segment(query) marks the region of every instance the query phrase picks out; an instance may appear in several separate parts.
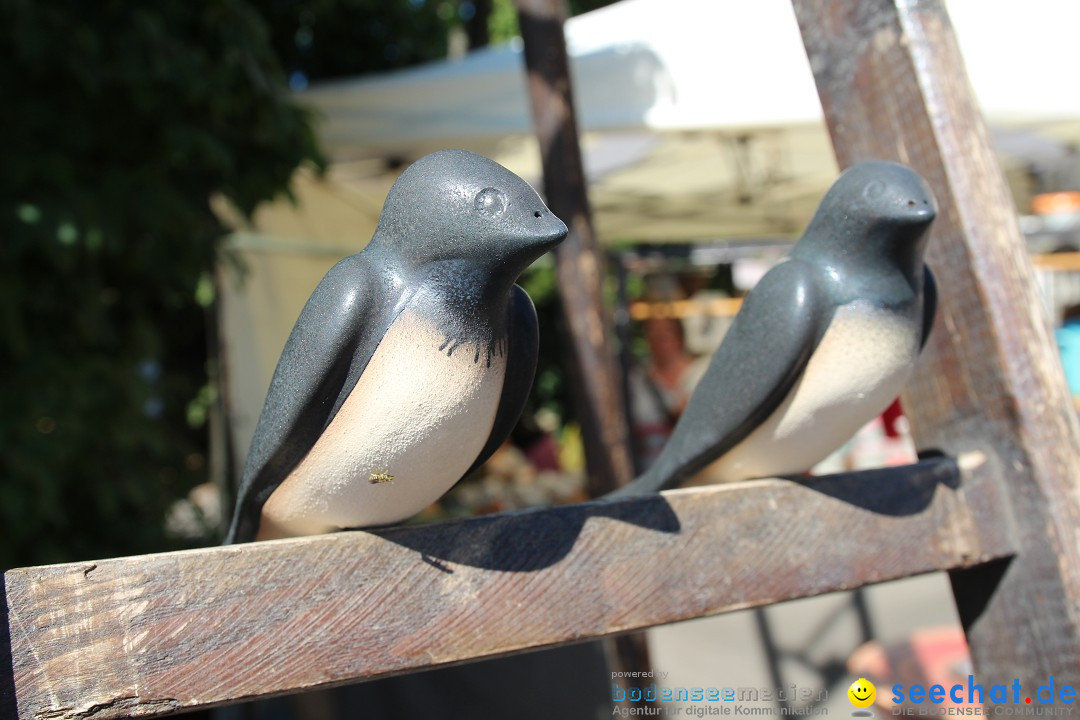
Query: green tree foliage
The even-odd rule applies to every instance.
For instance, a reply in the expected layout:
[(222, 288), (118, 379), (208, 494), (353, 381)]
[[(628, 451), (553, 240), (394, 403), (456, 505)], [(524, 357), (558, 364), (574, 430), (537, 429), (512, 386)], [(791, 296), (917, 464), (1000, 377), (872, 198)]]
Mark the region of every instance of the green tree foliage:
[(209, 207), (212, 195), (221, 195), (245, 213), (283, 191), (298, 164), (320, 161), (307, 116), (283, 97), (284, 81), (263, 21), (244, 0), (161, 0), (151, 3), (11, 0), (0, 4), (0, 31), (6, 56), (0, 67), (5, 153), (0, 169), (0, 524), (0, 567), (152, 551), (167, 547), (161, 523), (168, 504), (205, 476), (205, 433), (196, 399), (207, 397), (206, 305), (213, 301), (210, 277), (224, 229)]
[[(295, 87), (302, 88), (310, 82), (398, 69), (447, 57), (449, 32), (458, 27), (466, 32), (470, 47), (507, 41), (519, 33), (513, 0), (269, 0), (261, 7), (271, 30), (271, 41)], [(567, 10), (573, 16), (611, 4), (616, 0), (568, 0)]]
[(397, 69), (446, 57), (448, 30), (461, 22), (463, 17), (471, 17), (469, 8), (462, 9), (462, 3), (449, 0), (268, 0), (262, 8), (271, 31), (271, 41), (290, 77), (293, 86), (301, 88), (312, 81)]
[[(505, 41), (520, 34), (516, 11), (512, 0), (493, 0), (489, 23), (491, 42), (496, 43)], [(574, 16), (613, 4), (616, 0), (567, 0), (566, 9), (568, 16)]]

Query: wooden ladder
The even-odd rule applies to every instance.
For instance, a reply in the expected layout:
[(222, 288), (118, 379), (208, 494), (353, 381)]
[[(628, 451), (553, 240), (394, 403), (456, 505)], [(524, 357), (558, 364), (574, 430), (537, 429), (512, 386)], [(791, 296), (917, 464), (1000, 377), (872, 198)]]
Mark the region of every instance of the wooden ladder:
[(942, 0), (793, 0), (841, 167), (866, 157), (905, 161), (928, 179), (940, 203), (928, 257), (942, 288), (937, 326), (905, 398), (919, 447), (933, 452), (917, 465), (800, 480), (768, 480), (410, 527), (11, 570), (3, 578), (7, 623), (0, 623), (0, 719), (95, 718), (156, 715), (361, 680), (578, 641), (936, 571), (948, 571), (980, 684), (1080, 684), (1079, 431), (1033, 282), (1033, 272), (1004, 181), (989, 144)]

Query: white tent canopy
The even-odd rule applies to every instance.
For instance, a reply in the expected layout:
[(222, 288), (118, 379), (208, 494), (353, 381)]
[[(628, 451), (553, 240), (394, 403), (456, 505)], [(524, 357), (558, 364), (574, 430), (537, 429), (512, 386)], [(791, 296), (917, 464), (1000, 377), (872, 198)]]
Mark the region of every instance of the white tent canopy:
[[(689, 241), (751, 235), (787, 235), (798, 231), (836, 172), (809, 66), (789, 0), (626, 0), (567, 21), (566, 29), (586, 164), (598, 232), (605, 241)], [(336, 166), (328, 181), (297, 180), (300, 208), (273, 207), (261, 212), (256, 223), (261, 235), (319, 247), (354, 249), (367, 238), (397, 165), (437, 148), (463, 147), (487, 154), (536, 184), (541, 180), (538, 153), (532, 132), (521, 43), (517, 41), (449, 60), (394, 73), (324, 84), (297, 95), (318, 112), (318, 133)], [(1080, 93), (1073, 92), (1072, 73), (1080, 64), (1080, 44), (1072, 40), (1080, 23), (1080, 3), (1073, 0), (946, 0), (972, 80), (1022, 204), (1026, 198), (1026, 169), (1033, 164), (1055, 173), (1067, 159), (1066, 146), (1080, 142)]]
[[(822, 122), (821, 110), (790, 0), (625, 0), (567, 21), (566, 32), (580, 122), (583, 131), (666, 131), (781, 128)], [(322, 114), (321, 137), (335, 158), (382, 155), (412, 156), (422, 149), (461, 142), (472, 145), (496, 142), (507, 136), (532, 132), (521, 47), (519, 41), (473, 53), (463, 58), (374, 77), (321, 85), (299, 96)], [(1080, 64), (1080, 44), (1075, 40), (1080, 23), (1080, 3), (1070, 0), (947, 0), (948, 6), (979, 102), (992, 122), (1016, 123), (1080, 118), (1080, 96), (1071, 77)]]

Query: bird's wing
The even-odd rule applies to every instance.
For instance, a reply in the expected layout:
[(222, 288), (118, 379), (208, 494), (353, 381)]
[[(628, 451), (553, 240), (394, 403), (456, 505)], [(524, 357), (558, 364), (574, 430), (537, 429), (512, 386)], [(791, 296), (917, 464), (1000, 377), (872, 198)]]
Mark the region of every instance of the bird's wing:
[(262, 507), (271, 494), (306, 455), (332, 418), (346, 382), (360, 375), (354, 367), (357, 345), (364, 329), (371, 324), (375, 309), (369, 297), (371, 285), (363, 260), (354, 255), (338, 263), (324, 277), (304, 307), (286, 343), (274, 374), (254, 435), (240, 484), (232, 522), (225, 543), (252, 541), (257, 533)]
[(924, 265), (922, 332), (920, 346), (920, 350), (924, 347), (931, 333), (936, 313), (938, 296), (935, 278), (929, 267)]
[(490, 435), (477, 458), (464, 477), (468, 476), (487, 460), (502, 443), (514, 428), (523, 410), (533, 383), (537, 362), (539, 336), (536, 312), (530, 297), (521, 287), (513, 285), (508, 310), (506, 347), (506, 368), (502, 391)]
[(832, 304), (820, 276), (823, 270), (800, 259), (789, 259), (770, 270), (747, 297), (659, 457), (644, 475), (612, 494), (621, 496), (658, 491), (686, 480), (741, 441), (779, 406), (801, 374), (830, 320)]

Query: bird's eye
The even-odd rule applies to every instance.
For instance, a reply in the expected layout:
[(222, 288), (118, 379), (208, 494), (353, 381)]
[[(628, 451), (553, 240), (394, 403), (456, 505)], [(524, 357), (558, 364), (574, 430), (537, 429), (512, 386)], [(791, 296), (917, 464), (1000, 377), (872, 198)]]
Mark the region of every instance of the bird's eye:
[(885, 184), (879, 181), (875, 180), (867, 184), (863, 191), (863, 197), (867, 200), (872, 200), (879, 197), (885, 193)]
[(474, 208), (482, 215), (490, 217), (494, 217), (500, 215), (506, 208), (508, 203), (505, 195), (499, 190), (495, 188), (489, 187), (480, 191), (476, 196), (474, 200)]

